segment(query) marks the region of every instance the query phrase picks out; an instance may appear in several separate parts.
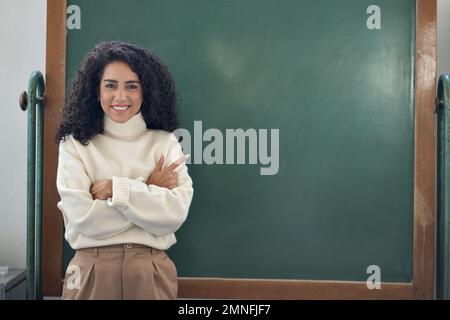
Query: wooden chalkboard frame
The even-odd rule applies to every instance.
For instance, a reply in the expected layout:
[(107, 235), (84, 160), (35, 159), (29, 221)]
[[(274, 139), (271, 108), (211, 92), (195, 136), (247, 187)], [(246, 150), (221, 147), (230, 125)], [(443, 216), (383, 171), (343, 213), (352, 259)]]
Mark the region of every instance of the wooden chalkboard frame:
[[(251, 279), (179, 278), (179, 298), (226, 298), (261, 299), (434, 299), (435, 261), (435, 228), (436, 222), (435, 211), (436, 177), (435, 94), (436, 90), (437, 26), (437, 0), (416, 0), (416, 43), (415, 108), (414, 187), (414, 232), (413, 255), (413, 281), (409, 283), (382, 283), (381, 290), (369, 290), (364, 282)], [(63, 274), (62, 265), (63, 246), (62, 241), (63, 225), (61, 215), (56, 206), (59, 198), (56, 188), (56, 175), (58, 148), (53, 140), (60, 116), (60, 109), (64, 102), (66, 63), (66, 0), (47, 0), (46, 73), (44, 152), (44, 188), (43, 199), (42, 288), (44, 296), (57, 296), (61, 295)]]

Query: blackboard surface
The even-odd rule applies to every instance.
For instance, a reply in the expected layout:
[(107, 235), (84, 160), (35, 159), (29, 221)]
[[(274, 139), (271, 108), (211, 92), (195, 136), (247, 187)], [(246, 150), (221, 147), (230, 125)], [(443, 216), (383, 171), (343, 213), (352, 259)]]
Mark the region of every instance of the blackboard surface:
[[(265, 129), (269, 134), (279, 129), (279, 168), (275, 175), (261, 175), (262, 163), (249, 164), (249, 145), (245, 164), (225, 164), (190, 164), (189, 169), (194, 182), (195, 193), (188, 220), (177, 233), (178, 242), (169, 252), (178, 266), (179, 276), (198, 277), (345, 280), (366, 281), (368, 265), (380, 266), (383, 281), (408, 282), (412, 279), (414, 138), (414, 112), (415, 0), (344, 1), (204, 0), (124, 1), (67, 1), (81, 9), (81, 29), (69, 29), (67, 35), (67, 80), (68, 86), (82, 58), (100, 40), (124, 40), (149, 48), (162, 58), (173, 73), (181, 100), (181, 123), (194, 136), (194, 121), (201, 121), (203, 132), (214, 127), (225, 135), (227, 129)], [(369, 29), (367, 8), (375, 3), (381, 11), (380, 29)], [(73, 253), (65, 246), (65, 262)], [(204, 141), (201, 149), (206, 150), (209, 142)]]

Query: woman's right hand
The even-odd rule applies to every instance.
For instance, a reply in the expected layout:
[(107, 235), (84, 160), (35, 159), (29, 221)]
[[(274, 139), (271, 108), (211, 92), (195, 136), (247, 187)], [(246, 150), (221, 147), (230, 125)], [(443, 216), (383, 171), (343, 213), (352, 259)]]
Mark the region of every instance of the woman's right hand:
[(146, 183), (147, 185), (151, 184), (170, 189), (170, 190), (178, 186), (178, 174), (174, 170), (183, 162), (176, 161), (163, 169), (164, 160), (164, 156), (161, 156), (155, 168), (150, 175)]

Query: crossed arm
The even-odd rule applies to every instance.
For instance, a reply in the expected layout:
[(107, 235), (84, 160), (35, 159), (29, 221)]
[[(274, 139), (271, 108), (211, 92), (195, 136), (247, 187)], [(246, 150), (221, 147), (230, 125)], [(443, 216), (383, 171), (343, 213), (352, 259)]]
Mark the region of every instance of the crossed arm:
[[(171, 190), (178, 186), (178, 174), (174, 170), (187, 159), (186, 156), (183, 156), (165, 168), (163, 168), (164, 158), (162, 154), (157, 165), (150, 175), (145, 183), (148, 185), (154, 185)], [(90, 192), (92, 195), (93, 199), (106, 200), (113, 196), (113, 180), (109, 179), (96, 182), (91, 185)]]

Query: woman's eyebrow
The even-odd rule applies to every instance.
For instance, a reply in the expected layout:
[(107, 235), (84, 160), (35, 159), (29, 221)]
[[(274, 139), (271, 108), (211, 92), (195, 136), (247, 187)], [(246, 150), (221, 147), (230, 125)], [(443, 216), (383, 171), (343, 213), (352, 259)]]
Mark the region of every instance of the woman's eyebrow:
[[(133, 83), (138, 83), (139, 85), (140, 81), (136, 80), (128, 80), (130, 81), (125, 81), (126, 84)], [(118, 83), (118, 81), (116, 80), (109, 79), (105, 79), (102, 81), (107, 82)]]

